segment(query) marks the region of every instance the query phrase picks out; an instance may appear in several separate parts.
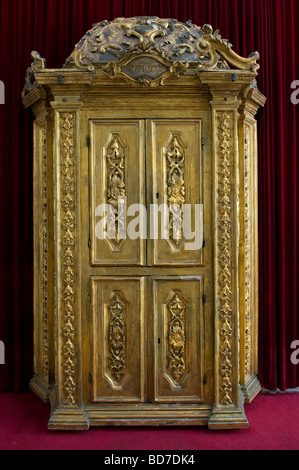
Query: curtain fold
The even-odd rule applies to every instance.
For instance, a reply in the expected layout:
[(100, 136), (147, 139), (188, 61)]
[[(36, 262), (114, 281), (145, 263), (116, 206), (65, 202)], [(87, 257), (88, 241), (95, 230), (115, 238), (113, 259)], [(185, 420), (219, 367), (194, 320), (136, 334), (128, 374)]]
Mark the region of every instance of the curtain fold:
[(291, 104), (291, 83), (299, 78), (297, 45), (299, 41), (299, 0), (113, 0), (109, 1), (87, 0), (0, 0), (0, 78), (5, 84), (5, 105), (0, 105), (0, 214), (2, 223), (0, 233), (0, 340), (6, 344), (6, 365), (0, 365), (0, 391), (21, 391), (27, 388), (32, 374), (33, 302), (32, 295), (33, 273), (32, 264), (32, 115), (22, 107), (21, 96), (26, 70), (30, 63), (30, 52), (35, 49), (46, 59), (48, 68), (60, 67), (84, 34), (96, 22), (121, 16), (150, 15), (175, 18), (184, 22), (190, 19), (197, 25), (209, 23), (233, 44), (235, 51), (245, 56), (257, 49), (261, 54), (258, 86), (267, 98), (266, 108), (258, 114), (259, 144), (259, 169), (260, 321), (260, 376), (263, 387), (272, 390), (299, 387), (299, 366), (291, 362), (291, 342), (299, 340), (297, 251), (298, 235), (298, 166), (296, 161), (299, 105)]

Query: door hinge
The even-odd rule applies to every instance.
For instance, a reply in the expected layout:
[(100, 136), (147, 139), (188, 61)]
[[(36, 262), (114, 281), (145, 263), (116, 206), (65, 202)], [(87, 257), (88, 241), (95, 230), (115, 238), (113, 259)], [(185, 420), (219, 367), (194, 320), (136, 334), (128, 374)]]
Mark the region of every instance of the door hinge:
[(88, 243), (88, 247), (90, 250), (91, 246), (91, 240), (89, 237)]
[(206, 146), (205, 145), (205, 138), (203, 137), (202, 136), (201, 141), (202, 147)]
[(203, 238), (202, 244), (202, 248), (205, 248), (206, 243), (204, 239)]
[(90, 138), (88, 135), (86, 138), (86, 144), (89, 149), (90, 146)]
[(203, 384), (206, 385), (207, 383), (207, 378), (206, 373), (203, 377)]
[(88, 377), (88, 381), (91, 385), (92, 383), (92, 377), (91, 373), (89, 373)]
[(88, 302), (90, 305), (91, 301), (91, 296), (89, 293), (87, 299), (88, 297)]
[(202, 301), (204, 305), (205, 304), (207, 300), (206, 297), (205, 293), (202, 297)]

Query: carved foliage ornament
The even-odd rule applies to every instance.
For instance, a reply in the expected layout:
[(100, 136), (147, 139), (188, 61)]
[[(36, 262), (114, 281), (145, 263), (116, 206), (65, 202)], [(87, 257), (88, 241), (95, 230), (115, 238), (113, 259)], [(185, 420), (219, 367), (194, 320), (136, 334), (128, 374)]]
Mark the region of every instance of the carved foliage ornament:
[(217, 135), (218, 179), (217, 214), (219, 214), (217, 222), (218, 235), (217, 236), (217, 271), (218, 285), (217, 292), (219, 307), (219, 340), (220, 362), (219, 366), (220, 380), (219, 388), (220, 402), (223, 405), (230, 405), (233, 403), (232, 394), (232, 380), (233, 368), (232, 363), (233, 355), (232, 344), (233, 338), (232, 315), (233, 311), (232, 274), (232, 233), (233, 229), (231, 196), (232, 192), (232, 140), (231, 136), (232, 120), (232, 114), (228, 112), (217, 112)]
[(62, 270), (61, 275), (63, 282), (62, 298), (63, 320), (63, 356), (64, 384), (65, 404), (69, 406), (75, 405), (76, 401), (77, 390), (75, 364), (76, 351), (75, 344), (76, 327), (75, 326), (75, 312), (76, 298), (75, 291), (76, 275), (75, 271), (76, 267), (75, 256), (75, 221), (76, 217), (75, 210), (75, 184), (76, 174), (74, 166), (75, 165), (74, 146), (74, 137), (75, 117), (74, 113), (61, 113), (60, 117), (62, 169), (61, 194), (62, 202), (62, 220), (61, 224), (62, 238)]
[(170, 213), (169, 228), (169, 243), (172, 248), (176, 248), (182, 239), (181, 234), (182, 234), (183, 218), (183, 207), (185, 203), (185, 155), (183, 147), (179, 144), (179, 136), (173, 135), (169, 146), (169, 151), (166, 151), (167, 167), (167, 189), (168, 205), (171, 209)]
[(125, 174), (125, 167), (126, 161), (125, 150), (125, 146), (121, 141), (119, 135), (113, 135), (112, 141), (107, 150), (107, 196), (106, 194), (107, 203), (110, 208), (107, 219), (107, 235), (106, 239), (113, 251), (120, 251), (121, 245), (125, 237), (126, 228), (124, 224), (125, 219), (124, 215), (125, 211), (125, 204), (124, 199), (126, 195)]
[(108, 365), (107, 363), (109, 376), (112, 380), (115, 386), (119, 385), (125, 375), (126, 369), (126, 324), (127, 306), (120, 292), (115, 291), (111, 300), (107, 304), (109, 314), (108, 333)]
[(186, 370), (186, 336), (185, 332), (186, 312), (186, 305), (179, 291), (174, 293), (167, 305), (168, 313), (169, 311), (168, 336), (168, 366), (167, 371), (173, 382), (175, 387), (181, 386), (181, 382)]
[[(214, 33), (211, 25), (205, 25), (201, 27), (195, 25), (190, 21), (183, 23), (173, 19), (161, 19), (157, 17), (134, 17), (132, 18), (118, 18), (110, 22), (104, 21), (94, 25), (86, 34), (76, 46), (74, 51), (65, 63), (65, 68), (74, 68), (92, 71), (100, 67), (112, 76), (120, 72), (118, 67), (126, 64), (128, 60), (140, 56), (150, 56), (164, 62), (169, 68), (169, 73), (173, 74), (182, 73), (191, 65), (201, 71), (232, 68), (242, 70), (258, 71), (259, 66), (257, 62), (259, 55), (256, 51), (247, 58), (243, 58), (234, 52), (230, 43), (221, 37), (217, 29)], [(145, 72), (143, 76), (149, 76)]]

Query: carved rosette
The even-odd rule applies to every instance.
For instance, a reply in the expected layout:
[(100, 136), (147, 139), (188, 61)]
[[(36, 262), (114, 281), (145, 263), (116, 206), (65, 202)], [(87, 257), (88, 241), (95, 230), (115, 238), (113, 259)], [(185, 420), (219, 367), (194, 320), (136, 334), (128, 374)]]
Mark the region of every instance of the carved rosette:
[(245, 359), (244, 357), (245, 374), (250, 375), (250, 353), (251, 349), (250, 334), (250, 325), (251, 321), (250, 316), (251, 294), (250, 290), (251, 280), (251, 270), (250, 247), (251, 243), (250, 236), (250, 177), (249, 179), (250, 171), (250, 129), (249, 125), (245, 124), (244, 131), (245, 135), (244, 150), (244, 173), (245, 171), (244, 179), (245, 183), (244, 188), (244, 245), (245, 282)]
[(76, 403), (77, 386), (76, 382), (75, 365), (76, 352), (75, 343), (76, 328), (75, 323), (75, 308), (76, 304), (75, 285), (76, 270), (75, 257), (75, 237), (76, 215), (75, 207), (76, 195), (76, 177), (74, 151), (74, 139), (75, 113), (60, 113), (60, 146), (62, 175), (61, 186), (61, 202), (62, 206), (61, 223), (61, 229), (62, 245), (61, 250), (62, 266), (62, 270), (61, 274), (63, 287), (62, 294), (63, 328), (63, 364), (64, 380), (63, 384), (64, 396), (64, 401), (66, 405), (71, 406)]
[(233, 235), (232, 204), (232, 154), (233, 154), (231, 133), (232, 125), (232, 113), (228, 112), (217, 112), (216, 122), (217, 128), (217, 142), (218, 176), (217, 213), (218, 214), (217, 227), (217, 288), (219, 319), (219, 364), (220, 382), (219, 386), (220, 402), (221, 405), (230, 405), (233, 403), (232, 396), (232, 377), (233, 369), (232, 364), (233, 354), (232, 337), (233, 333), (232, 320), (233, 309), (232, 274), (232, 241)]
[(167, 371), (173, 382), (175, 387), (180, 386), (182, 378), (186, 370), (186, 342), (185, 327), (186, 305), (180, 293), (176, 291), (166, 306), (169, 312), (168, 335), (168, 364)]
[(46, 376), (48, 373), (48, 213), (47, 190), (47, 151), (46, 128), (46, 124), (42, 127), (41, 134), (42, 141), (41, 144), (42, 153), (41, 168), (42, 181), (41, 190), (41, 197), (40, 201), (41, 207), (41, 257), (42, 279), (42, 353), (42, 362), (43, 372)]

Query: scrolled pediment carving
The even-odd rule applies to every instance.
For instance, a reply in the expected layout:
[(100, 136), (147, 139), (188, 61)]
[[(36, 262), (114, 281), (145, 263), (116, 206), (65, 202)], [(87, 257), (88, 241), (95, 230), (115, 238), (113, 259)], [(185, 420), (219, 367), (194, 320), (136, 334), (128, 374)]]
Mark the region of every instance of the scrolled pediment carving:
[(173, 19), (163, 19), (156, 17), (135, 17), (131, 18), (118, 18), (110, 22), (106, 21), (96, 24), (86, 34), (76, 46), (73, 52), (63, 67), (93, 71), (98, 68), (102, 68), (112, 76), (120, 72), (118, 68), (136, 56), (149, 56), (168, 63), (168, 69), (172, 65), (182, 72), (186, 70), (188, 66), (192, 66), (197, 72), (228, 69), (245, 70), (255, 72), (260, 68), (257, 62), (259, 58), (258, 52), (252, 53), (248, 58), (244, 58), (235, 53), (229, 41), (222, 38), (218, 30), (214, 31), (210, 25), (198, 26), (189, 21), (183, 23)]
[(25, 80), (25, 84), (22, 93), (22, 97), (24, 98), (26, 94), (33, 90), (36, 86), (35, 75), (35, 73), (41, 70), (45, 69), (45, 63), (46, 63), (45, 59), (41, 57), (39, 53), (35, 51), (31, 51), (31, 58), (33, 61), (30, 66), (31, 67), (28, 67)]

